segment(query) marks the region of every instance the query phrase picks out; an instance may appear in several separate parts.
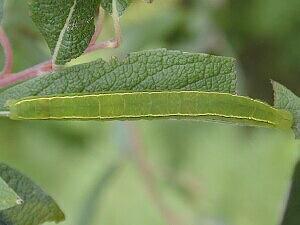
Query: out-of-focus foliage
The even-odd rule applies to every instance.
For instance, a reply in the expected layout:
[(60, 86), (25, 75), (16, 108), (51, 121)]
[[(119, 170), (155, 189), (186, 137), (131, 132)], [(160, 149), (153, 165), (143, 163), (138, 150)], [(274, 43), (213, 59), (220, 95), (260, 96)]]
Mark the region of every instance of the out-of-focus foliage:
[[(158, 189), (162, 192), (163, 200), (174, 213), (179, 215), (186, 224), (209, 224), (208, 220), (213, 224), (249, 224), (274, 224), (278, 219), (296, 156), (296, 146), (293, 139), (287, 135), (274, 130), (262, 129), (240, 129), (230, 126), (222, 125), (170, 121), (166, 122), (141, 122), (136, 124), (141, 128), (145, 140), (148, 159), (156, 172)], [(9, 127), (1, 132), (1, 143), (5, 148), (1, 147), (1, 159), (27, 173), (39, 183), (56, 198), (68, 217), (65, 224), (78, 224), (82, 219), (81, 215), (86, 205), (86, 199), (98, 181), (96, 179), (118, 158), (120, 153), (125, 154), (131, 149), (126, 146), (126, 130), (119, 136), (119, 129), (125, 129), (122, 124), (91, 122), (84, 123), (80, 122), (48, 122), (20, 123), (2, 122), (2, 127)], [(140, 173), (135, 164), (130, 161), (126, 161), (110, 180), (110, 184), (101, 192), (102, 196), (94, 210), (93, 224), (105, 224), (107, 220), (112, 224), (165, 224), (158, 210), (147, 192)]]
[(5, 0), (0, 0), (0, 24), (2, 22), (3, 14), (3, 9)]
[(226, 35), (227, 39), (238, 55), (244, 70), (247, 73), (246, 80), (247, 87), (252, 95), (259, 97), (271, 96), (264, 92), (270, 88), (269, 81), (270, 78), (279, 81), (298, 93), (300, 92), (300, 64), (298, 63), (300, 59), (300, 47), (299, 43), (300, 37), (300, 19), (299, 15), (300, 1), (296, 0), (288, 0), (284, 1), (280, 0), (251, 0), (246, 2), (237, 0), (232, 0), (228, 1), (224, 1), (224, 5), (218, 9), (215, 14), (217, 22)]
[[(161, 192), (162, 200), (168, 209), (185, 224), (224, 225), (272, 225), (277, 223), (282, 212), (285, 197), (299, 148), (289, 134), (284, 134), (275, 130), (244, 128), (206, 123), (168, 121), (135, 123), (141, 131), (145, 144), (147, 158), (155, 174), (156, 188)], [(30, 176), (59, 202), (67, 216), (67, 221), (61, 224), (83, 225), (83, 216), (90, 215), (90, 225), (107, 224), (117, 225), (136, 224), (166, 224), (154, 200), (148, 192), (143, 176), (137, 168), (128, 139), (128, 131), (123, 123), (75, 122), (15, 122), (0, 120), (0, 159)], [(287, 86), (298, 95), (300, 91), (299, 60), (299, 17), (297, 13), (299, 1), (295, 0), (252, 0), (248, 1), (232, 0), (158, 0), (148, 5), (138, 1), (129, 7), (127, 13), (122, 17), (123, 43), (118, 50), (104, 50), (77, 59), (71, 64), (84, 62), (101, 57), (107, 59), (114, 55), (121, 56), (133, 51), (163, 47), (185, 51), (204, 52), (237, 57), (240, 63), (240, 91), (262, 99), (271, 100), (271, 91), (270, 78), (279, 81)], [(41, 61), (50, 56), (45, 43), (27, 14), (26, 1), (12, 0), (7, 2), (3, 23), (12, 41), (14, 49), (16, 71)], [(97, 198), (92, 214), (86, 214), (87, 199), (106, 172), (120, 157), (125, 158), (119, 169), (114, 172)], [(112, 36), (112, 23), (108, 19), (101, 40), (106, 40)]]
[(299, 201), (300, 195), (299, 191), (300, 185), (299, 179), (300, 175), (300, 162), (298, 162), (295, 168), (295, 170), (293, 176), (293, 184), (291, 188), (290, 195), (287, 204), (286, 212), (285, 213), (282, 221), (282, 225), (298, 225), (299, 223), (299, 212), (300, 208)]
[[(46, 44), (41, 35), (29, 16), (29, 12), (27, 6), (27, 1), (10, 0), (5, 2), (5, 10), (4, 17), (2, 22), (6, 32), (7, 32), (10, 40), (11, 40), (14, 53), (14, 72), (21, 70), (36, 64), (48, 58), (49, 51)], [(3, 63), (3, 51), (1, 51), (0, 58), (0, 65), (4, 64)]]
[(21, 173), (10, 167), (5, 164), (1, 163), (0, 166), (0, 175), (3, 180), (23, 199), (18, 201), (16, 206), (0, 211), (0, 218), (1, 224), (13, 224), (34, 225), (38, 225), (50, 221), (60, 222), (66, 218), (63, 213), (53, 199), (45, 193), (43, 191), (39, 186), (32, 182), (29, 178), (25, 176)]

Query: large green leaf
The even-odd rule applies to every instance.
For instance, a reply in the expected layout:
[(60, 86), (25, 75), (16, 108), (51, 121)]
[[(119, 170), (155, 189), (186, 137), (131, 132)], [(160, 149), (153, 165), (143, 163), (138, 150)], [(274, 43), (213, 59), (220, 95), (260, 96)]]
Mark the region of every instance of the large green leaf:
[(0, 211), (3, 210), (10, 208), (14, 206), (22, 203), (22, 201), (19, 197), (6, 183), (0, 176)]
[(42, 76), (28, 81), (8, 89), (0, 93), (0, 109), (4, 110), (7, 100), (16, 99), (29, 96), (37, 96), (54, 95), (68, 93), (86, 93), (110, 91), (112, 92), (121, 91), (154, 91), (177, 90), (191, 90), (218, 92), (235, 93), (236, 82), (235, 61), (233, 58), (221, 57), (195, 53), (185, 53), (178, 51), (170, 51), (163, 49), (144, 51), (130, 54), (123, 60), (113, 59), (109, 62), (100, 59), (94, 62), (68, 68), (62, 71)]
[(20, 173), (4, 164), (0, 164), (0, 175), (5, 182), (24, 200), (23, 204), (4, 210), (0, 212), (0, 225), (38, 225), (48, 221), (52, 221), (59, 222), (64, 220), (64, 215), (58, 206), (51, 197), (46, 194), (43, 190), (31, 181), (31, 180)]
[(53, 61), (55, 64), (62, 65), (79, 56), (86, 50), (95, 31), (95, 25), (94, 20), (96, 16), (96, 13), (99, 7), (99, 0), (58, 0), (54, 1), (44, 0), (31, 0), (30, 5), (31, 14), (32, 18), (44, 37), (50, 49), (53, 56)]
[(274, 103), (275, 107), (289, 111), (293, 114), (294, 119), (294, 123), (293, 127), (296, 137), (296, 138), (300, 138), (300, 98), (288, 89), (282, 85), (278, 83), (273, 81), (272, 84), (273, 84), (274, 94)]

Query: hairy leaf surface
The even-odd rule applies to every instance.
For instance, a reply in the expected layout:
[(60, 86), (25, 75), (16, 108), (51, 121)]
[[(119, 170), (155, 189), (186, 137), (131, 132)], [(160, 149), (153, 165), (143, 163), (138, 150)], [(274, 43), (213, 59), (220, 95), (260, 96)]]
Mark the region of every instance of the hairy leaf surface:
[(62, 71), (42, 76), (28, 81), (8, 89), (0, 93), (0, 109), (5, 110), (5, 104), (8, 100), (21, 98), (31, 96), (42, 96), (72, 93), (114, 92), (131, 91), (163, 91), (174, 90), (205, 91), (216, 92), (235, 93), (236, 82), (235, 61), (233, 58), (221, 57), (195, 53), (185, 53), (178, 51), (170, 51), (163, 49), (144, 51), (130, 54), (123, 60), (113, 59), (109, 62), (100, 59), (94, 62), (68, 68)]
[(273, 81), (272, 84), (273, 84), (274, 92), (274, 104), (276, 108), (283, 109), (289, 111), (293, 114), (294, 119), (294, 123), (293, 127), (296, 137), (296, 138), (300, 138), (300, 98), (288, 89), (282, 85), (278, 83)]
[(53, 1), (45, 0), (31, 0), (30, 5), (31, 14), (32, 18), (44, 37), (50, 49), (53, 56), (53, 62), (58, 65), (62, 65), (79, 56), (86, 50), (95, 31), (95, 21), (96, 13), (99, 7), (99, 0), (72, 0), (68, 1), (64, 0), (57, 0)]
[(19, 197), (6, 183), (0, 176), (0, 211), (3, 210), (10, 208), (14, 206), (22, 203), (22, 201)]
[(46, 194), (43, 190), (22, 174), (4, 164), (0, 164), (0, 175), (5, 182), (21, 197), (24, 202), (23, 204), (4, 210), (0, 212), (0, 225), (37, 225), (42, 224), (49, 221), (59, 222), (64, 220), (64, 215), (58, 206), (51, 197)]

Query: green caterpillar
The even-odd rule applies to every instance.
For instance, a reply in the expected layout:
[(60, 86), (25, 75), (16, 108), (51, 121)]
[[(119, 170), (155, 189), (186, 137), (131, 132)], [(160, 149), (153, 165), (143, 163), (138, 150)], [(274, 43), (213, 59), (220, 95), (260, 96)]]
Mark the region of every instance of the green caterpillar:
[(221, 93), (190, 91), (173, 91), (169, 92), (143, 92), (121, 93), (79, 94), (48, 97), (31, 97), (8, 102), (9, 111), (9, 117), (14, 120), (119, 120), (127, 120), (150, 119), (166, 118), (185, 119), (214, 120), (244, 125), (270, 127), (281, 128), (286, 129), (291, 128), (293, 121), (292, 116), (289, 112), (273, 108), (265, 103), (245, 97), (229, 94)]

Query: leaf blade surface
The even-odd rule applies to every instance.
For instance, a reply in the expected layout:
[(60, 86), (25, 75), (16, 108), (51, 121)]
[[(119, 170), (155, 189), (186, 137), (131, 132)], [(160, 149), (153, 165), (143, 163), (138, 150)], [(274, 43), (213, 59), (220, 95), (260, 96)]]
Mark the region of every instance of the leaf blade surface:
[(31, 15), (32, 19), (44, 37), (51, 51), (53, 59), (53, 63), (59, 65), (63, 65), (73, 59), (78, 57), (86, 50), (95, 31), (95, 25), (94, 21), (96, 17), (96, 13), (99, 7), (99, 0), (73, 0), (69, 1), (61, 0), (52, 1), (46, 0), (31, 0), (30, 5)]
[(113, 59), (109, 62), (100, 59), (94, 62), (68, 68), (60, 72), (56, 72), (30, 80), (3, 91), (0, 95), (0, 109), (5, 110), (5, 105), (8, 100), (24, 98), (30, 96), (44, 96), (75, 93), (111, 92), (130, 91), (166, 91), (170, 90), (209, 91), (229, 93), (235, 93), (236, 85), (235, 59), (231, 58), (207, 55), (208, 54), (189, 53), (185, 53), (178, 51), (174, 51), (163, 49), (157, 49), (155, 50), (143, 51), (129, 54), (124, 60)]

